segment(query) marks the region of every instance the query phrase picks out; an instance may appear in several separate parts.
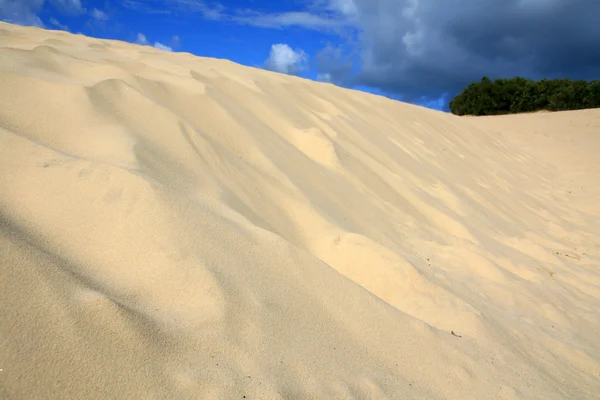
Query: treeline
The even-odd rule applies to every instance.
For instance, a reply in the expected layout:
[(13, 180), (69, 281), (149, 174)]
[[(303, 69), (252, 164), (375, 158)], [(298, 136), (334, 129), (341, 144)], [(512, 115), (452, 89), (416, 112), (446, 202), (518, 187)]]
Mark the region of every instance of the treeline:
[(453, 99), (449, 103), (450, 110), (453, 114), (462, 115), (492, 115), (531, 112), (542, 110), (554, 111), (571, 110), (600, 107), (600, 81), (596, 80), (588, 82), (582, 80), (574, 81), (567, 79), (560, 79), (535, 81), (519, 77), (508, 79), (499, 79), (492, 81), (485, 76), (480, 82), (472, 83)]

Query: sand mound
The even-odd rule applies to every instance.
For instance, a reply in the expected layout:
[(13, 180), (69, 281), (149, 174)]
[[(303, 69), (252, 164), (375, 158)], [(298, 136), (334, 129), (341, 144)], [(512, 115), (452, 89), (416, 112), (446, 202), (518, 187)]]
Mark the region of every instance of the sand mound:
[(600, 110), (490, 118), (460, 118), (372, 95), (238, 65), (231, 62), (163, 52), (126, 43), (0, 24), (0, 365), (0, 397), (8, 399), (134, 399), (515, 399), (592, 399), (600, 389), (600, 171), (596, 160), (600, 145)]

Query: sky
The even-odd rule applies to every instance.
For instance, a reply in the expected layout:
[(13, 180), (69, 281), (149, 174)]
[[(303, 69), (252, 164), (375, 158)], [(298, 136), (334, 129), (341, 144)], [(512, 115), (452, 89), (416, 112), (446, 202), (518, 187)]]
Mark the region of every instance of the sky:
[(181, 51), (203, 56), (229, 59), (238, 63), (366, 91), (444, 111), (448, 111), (448, 102), (470, 83), (487, 76), (493, 79), (520, 76), (535, 80), (545, 78), (600, 79), (600, 0), (292, 0), (284, 1), (236, 0), (219, 2), (207, 0), (0, 0), (0, 21), (64, 30), (93, 37), (122, 40), (156, 47), (165, 51)]

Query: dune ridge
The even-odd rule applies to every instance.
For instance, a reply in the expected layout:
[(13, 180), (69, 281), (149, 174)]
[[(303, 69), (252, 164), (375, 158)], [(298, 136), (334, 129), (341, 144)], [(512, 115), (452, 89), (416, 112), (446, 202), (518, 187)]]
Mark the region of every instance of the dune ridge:
[(28, 398), (409, 399), (592, 399), (600, 389), (600, 178), (596, 160), (600, 144), (600, 110), (484, 118), (461, 118), (365, 93), (183, 53), (167, 53), (149, 47), (0, 23), (0, 305), (0, 398)]

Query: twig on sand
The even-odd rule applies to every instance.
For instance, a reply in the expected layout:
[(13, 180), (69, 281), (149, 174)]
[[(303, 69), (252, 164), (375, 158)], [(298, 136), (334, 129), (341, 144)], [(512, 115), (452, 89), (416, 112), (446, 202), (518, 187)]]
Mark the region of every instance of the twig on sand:
[(457, 334), (453, 331), (451, 331), (451, 334), (457, 337), (461, 338), (462, 336)]

